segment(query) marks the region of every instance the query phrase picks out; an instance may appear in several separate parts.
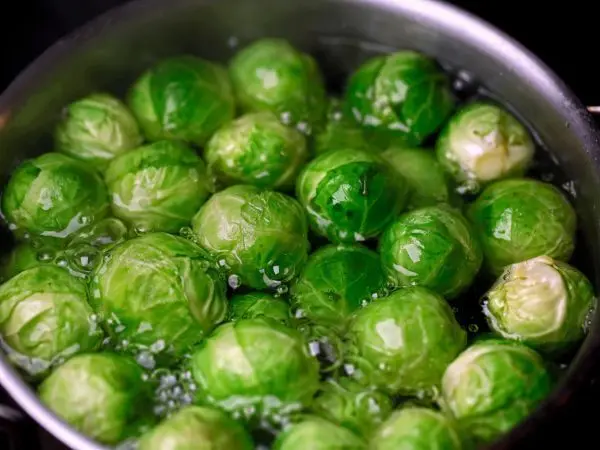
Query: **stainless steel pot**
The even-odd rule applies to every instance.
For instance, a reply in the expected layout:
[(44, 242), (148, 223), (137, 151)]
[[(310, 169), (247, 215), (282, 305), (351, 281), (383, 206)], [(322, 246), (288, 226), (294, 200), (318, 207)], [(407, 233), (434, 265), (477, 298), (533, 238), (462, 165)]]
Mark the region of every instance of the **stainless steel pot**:
[[(392, 48), (414, 48), (467, 71), (529, 122), (556, 161), (573, 183), (583, 236), (592, 256), (590, 272), (598, 287), (600, 279), (600, 142), (590, 115), (562, 81), (534, 56), (509, 37), (480, 20), (454, 7), (432, 0), (141, 0), (112, 11), (58, 42), (24, 71), (0, 97), (0, 166), (4, 179), (21, 159), (50, 149), (49, 130), (65, 104), (93, 90), (105, 88), (120, 94), (141, 71), (161, 57), (186, 52), (225, 61), (233, 52), (235, 47), (262, 36), (283, 36), (316, 56), (334, 78), (349, 72), (369, 53)], [(600, 347), (600, 321), (597, 313), (591, 332), (555, 391), (533, 415), (492, 448), (526, 448), (533, 431), (543, 428), (549, 431), (568, 414), (571, 400), (596, 381)], [(0, 382), (26, 412), (56, 437), (75, 450), (102, 449), (58, 419), (39, 402), (35, 394), (0, 354)]]

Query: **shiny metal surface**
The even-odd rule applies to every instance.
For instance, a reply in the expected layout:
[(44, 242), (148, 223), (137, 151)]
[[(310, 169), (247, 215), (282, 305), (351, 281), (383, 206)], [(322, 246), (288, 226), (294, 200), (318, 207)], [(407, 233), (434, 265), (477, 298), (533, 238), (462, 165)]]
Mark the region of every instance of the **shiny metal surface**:
[[(240, 46), (258, 37), (283, 36), (315, 55), (335, 80), (354, 69), (369, 53), (392, 48), (413, 48), (429, 54), (456, 67), (462, 68), (511, 105), (515, 112), (528, 121), (573, 183), (577, 196), (576, 203), (585, 239), (591, 248), (596, 286), (600, 286), (600, 195), (600, 144), (590, 114), (565, 85), (539, 60), (507, 36), (478, 19), (447, 4), (431, 0), (141, 0), (110, 12), (56, 44), (19, 76), (0, 98), (0, 169), (3, 179), (22, 158), (50, 150), (49, 131), (64, 105), (89, 91), (107, 89), (120, 94), (140, 72), (161, 57), (187, 52), (224, 61)], [(600, 351), (600, 324), (597, 313), (591, 332), (560, 385), (542, 407), (494, 448), (511, 448), (533, 428), (543, 426), (549, 416), (556, 414), (576, 391), (592, 381), (590, 371)], [(26, 412), (68, 446), (80, 450), (96, 450), (102, 448), (65, 425), (40, 404), (34, 393), (2, 357), (0, 361), (0, 381)]]

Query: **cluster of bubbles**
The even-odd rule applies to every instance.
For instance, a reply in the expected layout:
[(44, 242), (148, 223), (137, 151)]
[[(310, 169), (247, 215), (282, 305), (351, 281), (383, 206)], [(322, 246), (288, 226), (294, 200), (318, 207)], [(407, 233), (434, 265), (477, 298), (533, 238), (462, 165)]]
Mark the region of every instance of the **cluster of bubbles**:
[(193, 403), (196, 393), (197, 387), (190, 371), (182, 368), (174, 369), (159, 368), (149, 372), (146, 376), (147, 381), (152, 383), (154, 387), (154, 414), (161, 418), (167, 417), (187, 405)]

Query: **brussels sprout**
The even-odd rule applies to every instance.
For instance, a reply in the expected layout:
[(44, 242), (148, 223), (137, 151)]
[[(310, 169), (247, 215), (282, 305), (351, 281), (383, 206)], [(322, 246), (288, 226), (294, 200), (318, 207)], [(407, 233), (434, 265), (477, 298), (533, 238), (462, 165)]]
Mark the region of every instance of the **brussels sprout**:
[(510, 179), (496, 182), (486, 187), (476, 200), (469, 208), (468, 215), (483, 247), (484, 263), (490, 273), (497, 276), (501, 274), (505, 266), (543, 255), (565, 261), (569, 259), (574, 249), (577, 218), (573, 208), (565, 196), (554, 185), (531, 179)]
[(110, 249), (93, 273), (90, 283), (91, 301), (93, 307), (102, 315), (103, 319), (112, 322), (111, 334), (120, 341), (125, 339), (129, 344), (141, 349), (163, 347), (177, 356), (199, 341), (227, 316), (227, 305), (225, 283), (219, 276), (205, 252), (190, 241), (164, 233), (150, 233), (124, 242)]
[(213, 335), (203, 341), (197, 351), (191, 356), (191, 369), (204, 401), (236, 414), (249, 414), (248, 420), (258, 415), (269, 418), (273, 412), (288, 411), (306, 406), (319, 386), (319, 363), (309, 355), (307, 343), (299, 332), (275, 320), (262, 317), (260, 318), (239, 320), (222, 325), (216, 329)]
[(535, 351), (512, 341), (487, 340), (473, 345), (458, 356), (447, 369), (443, 376), (441, 406), (459, 420), (462, 429), (468, 431), (475, 441), (482, 443), (490, 442), (511, 429), (528, 416), (549, 393), (552, 386), (552, 381), (542, 359)]
[(332, 379), (328, 380), (315, 398), (312, 409), (315, 413), (332, 422), (345, 427), (363, 437), (369, 437), (372, 433), (390, 414), (393, 408), (393, 402), (388, 396), (376, 390), (363, 387), (359, 384), (347, 378), (343, 378), (339, 382)]
[(82, 227), (104, 217), (108, 213), (109, 207), (107, 190), (99, 174), (90, 166), (85, 163), (58, 153), (48, 153), (22, 163), (13, 173), (3, 193), (2, 204), (3, 214), (16, 230), (53, 237), (65, 237)]
[(566, 263), (554, 260), (546, 256), (541, 256), (523, 262), (508, 266), (502, 275), (487, 293), (484, 308), (490, 327), (504, 338), (519, 340), (539, 350), (553, 352), (569, 349), (586, 335), (587, 320), (595, 306), (596, 302), (592, 285), (583, 273)]
[(62, 240), (41, 237), (33, 240), (18, 243), (12, 250), (12, 251), (3, 257), (0, 271), (2, 280), (5, 281), (26, 270), (35, 267), (54, 263), (56, 257), (61, 254)]
[(459, 205), (459, 199), (452, 189), (450, 180), (436, 159), (434, 154), (428, 149), (422, 148), (412, 148), (392, 147), (382, 153), (383, 159), (387, 161), (397, 173), (407, 181), (409, 188), (407, 207), (410, 210), (445, 203)]
[(142, 436), (138, 445), (138, 450), (254, 450), (254, 445), (251, 438), (241, 425), (218, 409), (194, 406), (189, 406), (177, 412), (153, 429)]
[(129, 152), (113, 160), (106, 171), (105, 177), (112, 199), (112, 208), (114, 215), (132, 224), (140, 232), (156, 231), (176, 232), (189, 223), (193, 216), (208, 197), (211, 189), (204, 163), (191, 149), (180, 142), (160, 141)]
[(346, 113), (344, 106), (339, 99), (335, 98), (329, 100), (329, 105), (326, 124), (324, 128), (314, 135), (314, 151), (317, 155), (331, 150), (354, 149), (369, 151), (377, 151), (377, 148), (370, 144), (367, 136), (360, 125), (356, 123), (353, 117)]
[(355, 377), (392, 394), (412, 395), (417, 394), (430, 395), (438, 386), (445, 369), (463, 349), (466, 344), (466, 333), (457, 322), (450, 307), (445, 300), (436, 294), (422, 287), (411, 287), (396, 291), (386, 298), (373, 303), (356, 313), (348, 334), (351, 356), (358, 372)]
[(394, 174), (389, 166), (376, 155), (364, 151), (344, 149), (324, 153), (308, 163), (300, 174), (297, 184), (297, 196), (307, 211), (311, 225), (316, 232), (334, 242), (355, 242), (375, 237), (384, 229), (405, 206), (407, 195), (407, 185), (404, 179)]
[(278, 436), (273, 446), (273, 450), (303, 450), (307, 449), (316, 450), (367, 450), (367, 443), (361, 438), (347, 429), (331, 423), (323, 419), (310, 417), (303, 421), (295, 424), (291, 426)]
[(257, 318), (263, 316), (274, 319), (287, 325), (291, 322), (290, 313), (290, 307), (285, 301), (270, 294), (262, 292), (253, 292), (246, 294), (233, 296), (230, 301), (229, 311), (230, 311), (229, 319), (233, 321), (244, 319), (248, 319)]
[(496, 105), (479, 102), (475, 102), (464, 107), (453, 116), (440, 135), (436, 143), (436, 152), (439, 161), (461, 186), (461, 190), (468, 192), (477, 192), (482, 185), (498, 179), (524, 175), (533, 160), (535, 149), (533, 140), (528, 130), (511, 114)]
[(143, 371), (134, 361), (124, 356), (106, 352), (95, 354), (84, 354), (73, 357), (53, 371), (50, 375), (39, 387), (39, 395), (42, 401), (59, 416), (81, 432), (105, 444), (114, 444), (136, 433), (140, 422), (147, 420), (145, 414), (150, 409), (151, 391), (148, 384), (143, 381)]
[(425, 55), (410, 51), (401, 51), (396, 53), (374, 57), (363, 64), (350, 78), (346, 92), (347, 106), (357, 121), (369, 130), (374, 131), (381, 135), (380, 140), (414, 145), (418, 145), (439, 128), (453, 110), (455, 101), (450, 88), (449, 78), (441, 70), (436, 62)]
[(439, 412), (432, 409), (421, 407), (405, 407), (395, 412), (379, 427), (371, 440), (369, 449), (376, 450), (395, 450), (399, 449), (422, 450), (434, 449), (439, 450), (461, 450), (465, 447), (453, 421)]
[(184, 55), (163, 60), (143, 74), (130, 90), (128, 101), (130, 107), (148, 140), (155, 141), (166, 139), (183, 141), (199, 145), (203, 145), (219, 127), (233, 119), (235, 114), (235, 102), (231, 85), (225, 68), (215, 63), (192, 56)]
[(458, 210), (446, 205), (439, 205), (414, 210), (403, 215), (390, 225), (381, 237), (379, 246), (383, 265), (390, 275), (396, 279), (400, 286), (420, 285), (433, 290), (446, 298), (452, 299), (464, 291), (472, 283), (482, 264), (482, 253), (481, 246), (474, 234), (470, 225)]
[(259, 187), (288, 189), (293, 187), (300, 168), (309, 157), (304, 136), (298, 131), (282, 124), (274, 114), (266, 111), (244, 115), (218, 130), (209, 141), (204, 153), (210, 172), (215, 175), (220, 185), (226, 186), (234, 184), (251, 184)]
[(378, 254), (357, 244), (345, 244), (341, 245), (329, 245), (322, 247), (310, 256), (307, 263), (302, 272), (291, 287), (291, 294), (292, 304), (303, 312), (303, 315), (317, 323), (343, 330), (346, 324), (346, 320), (352, 312), (369, 303), (372, 299), (385, 295), (387, 279)]
[(268, 287), (274, 287), (291, 280), (296, 276), (306, 261), (309, 245), (307, 237), (307, 222), (302, 208), (295, 199), (284, 194), (247, 185), (236, 185), (219, 192), (210, 198), (193, 219), (193, 230), (201, 246), (214, 255), (221, 265), (227, 269), (230, 275), (229, 282), (234, 288), (241, 284), (257, 289)]
[(276, 114), (284, 123), (293, 125), (307, 134), (322, 126), (325, 118), (327, 101), (324, 81), (316, 62), (310, 55), (301, 52), (282, 39), (270, 38), (256, 41), (241, 50), (235, 55), (230, 64), (230, 74), (235, 93), (240, 106), (245, 111), (270, 111)]
[(35, 376), (43, 373), (66, 358), (78, 353), (94, 350), (101, 344), (103, 333), (94, 320), (93, 311), (89, 305), (85, 284), (72, 276), (64, 269), (50, 265), (35, 267), (25, 270), (0, 286), (0, 334), (5, 344), (10, 347), (9, 358), (29, 374)]
[(55, 136), (57, 150), (68, 155), (90, 162), (99, 168), (104, 168), (111, 159), (118, 155), (134, 148), (141, 144), (143, 140), (137, 122), (129, 110), (120, 100), (109, 94), (103, 93), (96, 93), (81, 99), (69, 105), (65, 110), (65, 114), (57, 128)]

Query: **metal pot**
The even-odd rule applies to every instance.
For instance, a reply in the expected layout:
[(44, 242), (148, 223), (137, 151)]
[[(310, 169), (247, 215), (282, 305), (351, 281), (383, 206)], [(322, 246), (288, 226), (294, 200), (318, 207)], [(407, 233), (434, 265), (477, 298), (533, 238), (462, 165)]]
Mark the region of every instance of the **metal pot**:
[[(465, 69), (529, 123), (564, 172), (572, 181), (583, 237), (591, 255), (589, 272), (596, 285), (600, 286), (600, 161), (600, 143), (591, 116), (563, 82), (534, 56), (510, 38), (481, 20), (454, 7), (432, 0), (193, 0), (141, 0), (112, 11), (58, 42), (26, 69), (0, 97), (0, 165), (4, 180), (20, 160), (50, 149), (49, 131), (64, 105), (93, 90), (106, 89), (121, 95), (137, 75), (159, 58), (185, 52), (225, 61), (237, 46), (262, 36), (282, 36), (317, 56), (335, 83), (371, 53), (396, 48), (413, 48), (429, 54), (454, 67)], [(536, 412), (491, 448), (530, 448), (534, 433), (542, 427), (547, 435), (561, 425), (561, 419), (572, 413), (569, 407), (575, 397), (585, 395), (586, 389), (596, 381), (600, 348), (600, 321), (597, 313), (591, 331), (554, 392)], [(27, 413), (56, 437), (75, 450), (102, 449), (58, 419), (39, 402), (35, 393), (0, 354), (0, 382)]]

